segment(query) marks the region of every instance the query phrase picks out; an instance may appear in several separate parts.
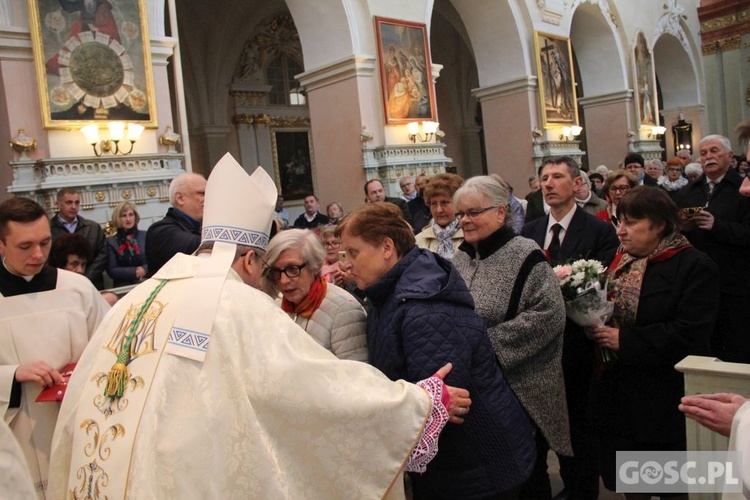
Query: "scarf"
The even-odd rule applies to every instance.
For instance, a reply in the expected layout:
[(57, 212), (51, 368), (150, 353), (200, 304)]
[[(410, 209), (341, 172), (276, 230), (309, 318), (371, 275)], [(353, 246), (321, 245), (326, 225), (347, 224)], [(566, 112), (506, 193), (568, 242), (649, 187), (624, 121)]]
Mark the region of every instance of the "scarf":
[(308, 293), (305, 298), (301, 300), (299, 304), (296, 305), (290, 302), (285, 298), (282, 299), (282, 308), (285, 312), (294, 314), (309, 319), (320, 306), (327, 292), (327, 283), (319, 274), (313, 282)]
[(688, 184), (688, 179), (683, 177), (679, 177), (676, 181), (671, 181), (666, 177), (660, 185), (667, 191), (676, 191)]
[(459, 228), (459, 222), (457, 218), (445, 227), (441, 227), (434, 221), (431, 226), (436, 236), (438, 243), (438, 248), (436, 253), (447, 260), (452, 260), (455, 250), (453, 244), (452, 238)]
[(120, 227), (117, 231), (116, 237), (117, 245), (117, 263), (122, 267), (134, 267), (143, 266), (145, 262), (142, 250), (137, 240), (137, 226), (127, 230)]
[(660, 241), (657, 247), (648, 257), (636, 257), (623, 251), (621, 246), (610, 267), (610, 278), (608, 290), (608, 300), (614, 303), (613, 323), (615, 327), (620, 328), (635, 325), (643, 278), (649, 263), (666, 261), (685, 249), (693, 247), (680, 232), (676, 231)]

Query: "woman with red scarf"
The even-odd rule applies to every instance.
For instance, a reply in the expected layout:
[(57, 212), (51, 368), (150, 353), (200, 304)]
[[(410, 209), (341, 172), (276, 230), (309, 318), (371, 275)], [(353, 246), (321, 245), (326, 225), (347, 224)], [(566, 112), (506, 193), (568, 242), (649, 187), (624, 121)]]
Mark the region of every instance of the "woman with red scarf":
[(114, 287), (133, 285), (142, 281), (147, 274), (148, 269), (145, 257), (145, 244), (146, 232), (137, 229), (137, 225), (140, 219), (138, 212), (133, 204), (129, 202), (123, 202), (116, 206), (112, 218), (112, 225), (117, 229), (117, 233), (107, 239), (108, 259), (107, 273), (113, 280)]
[[(677, 408), (685, 391), (683, 377), (673, 366), (688, 355), (708, 355), (710, 337), (717, 315), (719, 303), (718, 267), (708, 256), (694, 248), (678, 230), (679, 210), (667, 193), (658, 188), (641, 186), (630, 190), (617, 205), (618, 235), (621, 245), (610, 267), (609, 296), (615, 307), (611, 324), (586, 332), (600, 347), (613, 351), (617, 358), (603, 365), (594, 384), (593, 407), (595, 426), (599, 438), (600, 472), (607, 488), (615, 491), (616, 451), (653, 450), (677, 451), (686, 449), (685, 420)], [(631, 494), (625, 498), (648, 498)]]
[(326, 252), (315, 233), (309, 230), (291, 229), (278, 234), (270, 241), (264, 260), (263, 287), (273, 298), (282, 295), (282, 307), (314, 340), (341, 359), (368, 361), (365, 332), (366, 313), (355, 297), (341, 288), (325, 281), (320, 272), (326, 257)]

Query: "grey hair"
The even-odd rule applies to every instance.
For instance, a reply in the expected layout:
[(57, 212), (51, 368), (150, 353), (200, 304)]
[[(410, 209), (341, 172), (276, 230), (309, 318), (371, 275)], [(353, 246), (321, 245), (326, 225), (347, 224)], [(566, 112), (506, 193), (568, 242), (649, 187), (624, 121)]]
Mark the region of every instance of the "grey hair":
[(177, 193), (185, 193), (188, 181), (194, 177), (198, 177), (203, 178), (203, 176), (199, 174), (193, 173), (185, 173), (179, 175), (172, 180), (169, 187), (169, 198), (170, 204), (174, 207), (176, 203), (176, 197)]
[[(463, 197), (469, 195), (473, 195), (485, 198), (491, 205), (503, 206), (507, 207), (509, 203), (509, 193), (498, 181), (489, 176), (475, 176), (465, 181), (464, 183), (454, 194), (452, 202), (454, 207), (457, 207)], [(510, 217), (506, 217), (506, 221), (510, 221)]]
[(580, 171), (580, 176), (583, 180), (583, 181), (587, 186), (591, 187), (591, 182), (589, 178), (587, 173), (583, 171)]
[(699, 163), (696, 162), (686, 165), (685, 169), (685, 173), (686, 177), (689, 173), (695, 173), (701, 175), (702, 175), (703, 171), (702, 165)]
[[(299, 250), (302, 257), (305, 262), (307, 267), (315, 274), (319, 272), (325, 260), (326, 252), (317, 235), (313, 232), (309, 230), (299, 229), (291, 229), (280, 232), (272, 238), (266, 250), (265, 261), (267, 265), (272, 267), (284, 251), (294, 249)], [(273, 289), (273, 284), (264, 275), (263, 280), (263, 287), (267, 292), (269, 288)]]
[(702, 138), (699, 143), (699, 150), (703, 144), (707, 142), (716, 140), (720, 142), (724, 148), (724, 149), (728, 151), (732, 151), (731, 142), (727, 137), (721, 135), (716, 134), (712, 135), (709, 135)]
[(661, 171), (664, 171), (664, 165), (662, 161), (658, 159), (654, 159), (646, 162), (646, 165), (653, 164), (657, 165)]

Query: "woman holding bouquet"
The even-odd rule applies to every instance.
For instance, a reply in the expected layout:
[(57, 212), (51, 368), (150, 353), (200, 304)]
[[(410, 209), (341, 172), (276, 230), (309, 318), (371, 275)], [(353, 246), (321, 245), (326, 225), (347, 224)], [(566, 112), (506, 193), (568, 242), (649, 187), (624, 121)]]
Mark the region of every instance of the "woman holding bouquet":
[(538, 451), (534, 475), (522, 492), (522, 498), (550, 498), (551, 494), (547, 473), (545, 440), (556, 453), (571, 456), (568, 416), (561, 361), (566, 316), (560, 287), (553, 271), (539, 247), (533, 240), (514, 235), (508, 215), (509, 193), (494, 179), (488, 176), (478, 176), (467, 180), (455, 193), (453, 203), (465, 239), (452, 261), (469, 287), (477, 312), (484, 318), (492, 344), (509, 384), (535, 425), (537, 436)]
[(709, 336), (713, 329), (719, 306), (718, 268), (709, 257), (694, 248), (678, 230), (678, 209), (667, 193), (658, 188), (641, 186), (630, 190), (617, 206), (617, 217), (620, 223), (617, 232), (621, 245), (610, 268), (609, 300), (614, 302), (614, 314), (609, 326), (598, 327), (587, 332), (598, 345), (614, 352), (617, 358), (604, 366), (594, 386), (593, 406), (600, 451), (600, 472), (607, 488), (615, 491), (615, 465), (616, 451), (641, 450), (686, 450), (685, 421), (678, 408), (684, 389), (683, 377), (673, 366), (688, 355), (709, 355)]

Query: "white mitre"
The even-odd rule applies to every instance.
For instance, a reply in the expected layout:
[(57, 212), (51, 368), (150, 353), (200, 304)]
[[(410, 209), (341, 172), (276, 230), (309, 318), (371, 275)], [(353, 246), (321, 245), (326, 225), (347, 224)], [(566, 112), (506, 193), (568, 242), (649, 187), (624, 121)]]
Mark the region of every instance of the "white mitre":
[(235, 257), (237, 245), (265, 250), (268, 245), (277, 195), (277, 189), (273, 181), (262, 167), (258, 167), (252, 175), (248, 174), (228, 152), (215, 166), (207, 181), (205, 196), (202, 236), (202, 243), (213, 242), (213, 249), (210, 257), (201, 264), (173, 325), (165, 352), (202, 362), (205, 358), (222, 288)]

